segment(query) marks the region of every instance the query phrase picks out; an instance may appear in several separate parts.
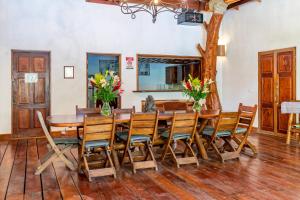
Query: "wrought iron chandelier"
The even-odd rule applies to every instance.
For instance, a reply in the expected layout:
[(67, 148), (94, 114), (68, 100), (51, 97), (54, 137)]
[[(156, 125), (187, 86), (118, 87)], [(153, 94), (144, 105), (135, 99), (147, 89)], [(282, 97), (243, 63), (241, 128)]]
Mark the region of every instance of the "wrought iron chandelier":
[(145, 12), (151, 15), (152, 17), (152, 22), (155, 23), (157, 18), (158, 14), (165, 12), (171, 12), (175, 14), (174, 17), (177, 20), (178, 16), (188, 10), (188, 4), (187, 0), (181, 0), (181, 2), (177, 3), (170, 3), (164, 2), (161, 0), (146, 0), (143, 2), (139, 4), (132, 4), (127, 2), (127, 0), (121, 0), (120, 5), (122, 14), (126, 14), (131, 15), (131, 18), (134, 19), (136, 18), (136, 13), (141, 12)]

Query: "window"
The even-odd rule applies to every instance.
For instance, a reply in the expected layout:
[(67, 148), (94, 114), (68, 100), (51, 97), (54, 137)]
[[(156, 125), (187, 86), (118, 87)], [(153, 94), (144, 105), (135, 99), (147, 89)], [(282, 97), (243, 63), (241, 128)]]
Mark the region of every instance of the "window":
[(169, 56), (164, 56), (142, 55), (138, 55), (137, 92), (166, 91), (178, 91), (182, 90), (182, 86), (181, 82), (188, 77), (189, 73), (194, 77), (201, 77), (201, 61), (200, 57), (191, 57)]
[[(92, 85), (91, 85), (89, 80), (97, 73), (105, 73), (106, 70), (110, 70), (115, 71), (121, 78), (120, 73), (120, 57), (122, 57), (118, 54), (115, 55), (111, 54), (102, 54), (88, 53), (87, 56), (87, 99), (88, 105), (87, 105), (89, 108), (98, 107), (101, 102), (95, 102), (93, 96), (95, 89)], [(117, 102), (112, 102), (112, 106), (116, 108), (116, 107), (120, 107), (120, 100), (119, 98), (115, 101)]]

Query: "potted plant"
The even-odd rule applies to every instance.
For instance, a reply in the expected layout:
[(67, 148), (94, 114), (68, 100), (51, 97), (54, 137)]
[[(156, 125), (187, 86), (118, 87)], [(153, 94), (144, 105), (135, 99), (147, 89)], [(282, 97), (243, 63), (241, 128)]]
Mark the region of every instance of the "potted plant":
[(110, 116), (111, 112), (110, 102), (114, 101), (118, 96), (120, 94), (124, 91), (122, 90), (121, 89), (121, 83), (120, 79), (118, 75), (116, 75), (114, 71), (106, 71), (104, 74), (100, 73), (96, 73), (94, 78), (90, 78), (92, 79), (90, 80), (92, 85), (97, 88), (94, 94), (95, 101), (96, 100), (100, 100), (102, 101), (101, 114), (105, 116)]
[(209, 85), (214, 82), (210, 79), (206, 79), (203, 81), (202, 81), (198, 78), (193, 78), (190, 74), (189, 77), (187, 81), (183, 81), (182, 86), (183, 84), (184, 89), (183, 90), (184, 95), (188, 97), (194, 101), (193, 110), (197, 112), (200, 112), (202, 108), (202, 107), (206, 102), (206, 98), (209, 92)]

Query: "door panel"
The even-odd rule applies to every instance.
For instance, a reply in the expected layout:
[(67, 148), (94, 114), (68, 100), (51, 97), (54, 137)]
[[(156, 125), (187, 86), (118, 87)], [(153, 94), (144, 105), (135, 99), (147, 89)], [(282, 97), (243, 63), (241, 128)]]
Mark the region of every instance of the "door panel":
[[(13, 109), (12, 123), (13, 129), (13, 137), (25, 137), (38, 136), (43, 135), (36, 113), (37, 110), (41, 111), (44, 117), (49, 116), (50, 106), (50, 56), (48, 52), (33, 52), (13, 51), (12, 54), (13, 61), (12, 66), (12, 83), (13, 91), (12, 95)], [(25, 73), (36, 73), (38, 78), (36, 82), (32, 82), (25, 79)]]
[(18, 58), (18, 65), (17, 63), (18, 68), (18, 72), (25, 72), (30, 71), (30, 57), (27, 55), (20, 55)]
[(26, 104), (30, 103), (30, 85), (25, 83), (25, 79), (21, 78), (22, 79), (18, 79), (18, 103), (21, 104)]
[(278, 84), (277, 88), (278, 92), (278, 101), (277, 108), (278, 112), (277, 116), (278, 128), (277, 132), (286, 133), (288, 125), (288, 114), (281, 114), (281, 103), (284, 101), (294, 100), (295, 98), (294, 73), (294, 52), (292, 51), (286, 51), (284, 52), (279, 52), (277, 55), (277, 62)]
[(46, 94), (45, 87), (45, 78), (40, 78), (42, 79), (38, 79), (38, 81), (35, 85), (35, 94), (34, 103), (39, 103), (44, 104), (45, 102), (45, 92)]
[(18, 112), (18, 127), (21, 129), (26, 129), (30, 128), (30, 109), (21, 108), (23, 109), (19, 109)]
[(273, 68), (274, 64), (274, 55), (272, 54), (266, 54), (260, 56), (260, 87), (260, 99), (261, 103), (260, 104), (261, 108), (260, 117), (260, 126), (262, 130), (273, 131), (274, 129), (274, 77), (274, 72)]

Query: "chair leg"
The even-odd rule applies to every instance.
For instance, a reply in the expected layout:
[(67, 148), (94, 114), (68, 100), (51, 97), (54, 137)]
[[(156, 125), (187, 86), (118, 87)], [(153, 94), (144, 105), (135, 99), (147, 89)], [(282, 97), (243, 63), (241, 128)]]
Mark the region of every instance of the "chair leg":
[(212, 143), (211, 144), (211, 145), (219, 158), (220, 158), (221, 162), (224, 163), (224, 160), (218, 148), (214, 142)]
[(191, 143), (187, 142), (186, 141), (186, 145), (187, 147), (190, 151), (192, 155), (192, 158), (193, 156), (196, 160), (196, 164), (198, 168), (199, 166), (199, 162), (196, 155), (195, 154), (192, 148)]
[(92, 181), (89, 170), (88, 162), (87, 161), (86, 156), (83, 156), (84, 167), (85, 169), (84, 168), (84, 173), (85, 173), (90, 183)]
[(36, 169), (35, 174), (36, 175), (40, 175), (52, 162), (53, 161), (57, 159), (59, 157), (55, 154), (53, 154), (44, 162), (42, 162), (40, 166)]
[(155, 159), (154, 154), (152, 150), (152, 145), (147, 143), (148, 144), (146, 144), (148, 149), (147, 154), (149, 151), (150, 156), (153, 161), (155, 165), (155, 170), (158, 171), (158, 168), (157, 163)]
[(112, 159), (109, 151), (106, 150), (105, 152), (110, 164), (110, 166), (113, 170), (113, 175), (115, 179), (116, 177), (116, 171), (112, 161)]
[(133, 156), (132, 156), (130, 148), (127, 149), (127, 150), (130, 162), (132, 165), (134, 175), (136, 172), (136, 170), (134, 164)]
[(74, 169), (75, 171), (75, 168), (71, 161), (67, 159), (65, 155), (64, 156), (64, 152), (65, 152), (71, 149), (72, 147), (72, 145), (70, 145), (66, 147), (65, 148), (58, 152), (55, 153), (59, 155), (58, 156), (66, 165), (69, 169), (73, 171)]
[(171, 154), (173, 159), (176, 164), (177, 168), (180, 168), (180, 166), (177, 161), (177, 158), (175, 152), (171, 146), (172, 145), (168, 145), (169, 150), (170, 148)]

